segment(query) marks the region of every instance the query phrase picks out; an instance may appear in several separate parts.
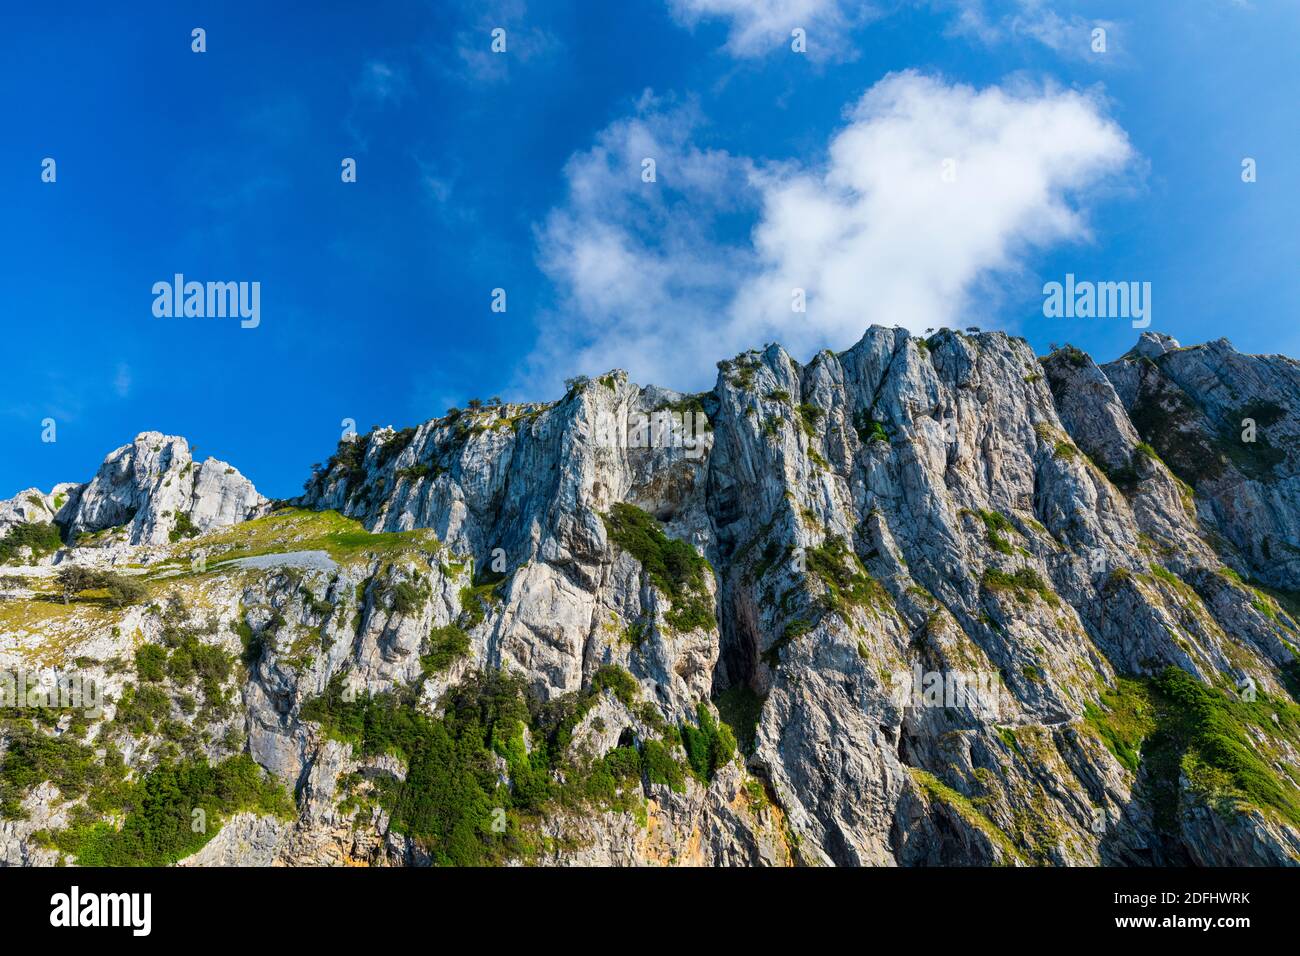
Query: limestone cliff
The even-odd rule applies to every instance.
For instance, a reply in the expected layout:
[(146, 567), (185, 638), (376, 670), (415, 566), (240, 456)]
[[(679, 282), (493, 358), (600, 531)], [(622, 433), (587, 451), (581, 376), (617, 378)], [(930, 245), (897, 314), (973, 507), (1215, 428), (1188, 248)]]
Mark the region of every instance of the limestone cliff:
[[(297, 500), (275, 510), (229, 465), (192, 462), (185, 441), (147, 432), (109, 457), (89, 485), (22, 494), (0, 509), (8, 528), (55, 521), (65, 546), (3, 571), (0, 666), (93, 676), (107, 691), (101, 719), (7, 713), (0, 787), (0, 859), (15, 864), (98, 859), (87, 827), (115, 817), (102, 793), (199, 760), (218, 767), (247, 754), (292, 796), (212, 805), (223, 825), (186, 863), (453, 863), (786, 865), (1288, 864), (1300, 860), (1300, 629), (1292, 613), (1300, 593), (1300, 366), (1284, 357), (1239, 355), (1224, 340), (1188, 349), (1153, 333), (1105, 367), (1070, 346), (1039, 359), (1022, 339), (945, 330), (926, 340), (874, 326), (853, 349), (800, 364), (776, 344), (720, 362), (715, 388), (693, 396), (632, 384), (621, 371), (573, 386), (554, 404), (479, 404), (401, 431), (388, 428), (344, 440)], [(63, 602), (55, 574), (76, 563), (137, 577), (149, 597), (117, 606), (90, 590)], [(34, 747), (31, 734), (53, 734), (116, 769), (79, 786)], [(124, 854), (131, 819), (105, 844)]]

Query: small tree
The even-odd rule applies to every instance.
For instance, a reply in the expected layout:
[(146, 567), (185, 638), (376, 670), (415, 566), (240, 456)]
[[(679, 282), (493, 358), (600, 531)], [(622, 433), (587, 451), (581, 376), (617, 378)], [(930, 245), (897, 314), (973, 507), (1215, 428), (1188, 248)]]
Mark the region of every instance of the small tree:
[(60, 569), (56, 575), (56, 582), (62, 594), (64, 605), (69, 604), (72, 597), (84, 591), (102, 586), (103, 574), (93, 569), (78, 565), (71, 565)]
[(134, 578), (109, 572), (105, 574), (102, 586), (107, 589), (109, 602), (118, 608), (139, 603), (148, 597), (148, 591), (142, 583)]

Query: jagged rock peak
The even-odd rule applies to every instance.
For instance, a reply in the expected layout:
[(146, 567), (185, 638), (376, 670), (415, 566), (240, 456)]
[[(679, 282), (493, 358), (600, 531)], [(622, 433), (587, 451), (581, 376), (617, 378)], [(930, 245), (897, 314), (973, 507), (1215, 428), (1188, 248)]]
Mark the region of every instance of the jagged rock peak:
[(42, 522), (60, 522), (70, 513), (83, 486), (78, 483), (58, 483), (48, 494), (34, 487), (21, 490), (11, 498), (0, 502), (0, 536), (4, 534), (17, 525)]
[(189, 443), (182, 437), (150, 431), (140, 433), (133, 442), (108, 454), (94, 478), (82, 488), (65, 526), (69, 537), (126, 525), (129, 544), (161, 544), (176, 536), (184, 536), (243, 521), (262, 513), (270, 504), (247, 479), (228, 463), (210, 457), (196, 464)]
[(1133, 350), (1134, 355), (1154, 359), (1168, 352), (1180, 348), (1179, 342), (1170, 336), (1156, 332), (1143, 332)]

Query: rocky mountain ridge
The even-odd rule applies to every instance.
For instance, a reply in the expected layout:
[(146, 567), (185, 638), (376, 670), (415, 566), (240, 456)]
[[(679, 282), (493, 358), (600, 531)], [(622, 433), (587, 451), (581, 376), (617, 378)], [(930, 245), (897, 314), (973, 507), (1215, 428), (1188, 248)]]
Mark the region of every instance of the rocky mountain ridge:
[[(945, 330), (927, 339), (873, 326), (852, 349), (798, 363), (776, 344), (720, 362), (716, 387), (698, 396), (636, 386), (621, 372), (576, 381), (554, 404), (474, 404), (415, 427), (346, 438), (296, 501), (273, 506), (228, 464), (193, 461), (184, 440), (148, 432), (109, 456), (91, 483), (23, 493), (0, 507), (0, 535), (53, 522), (63, 542), (20, 548), (0, 590), (0, 666), (93, 675), (109, 702), (101, 720), (62, 714), (51, 724), (7, 711), (0, 792), (0, 859), (14, 864), (130, 859), (150, 801), (110, 796), (179, 767), (257, 765), (288, 803), (249, 785), (247, 799), (210, 805), (224, 825), (169, 854), (190, 864), (399, 863), (981, 865), (1291, 864), (1300, 859), (1300, 630), (1293, 612), (1300, 589), (1300, 365), (1285, 357), (1240, 355), (1224, 340), (1190, 348), (1148, 332), (1130, 353), (1103, 366), (1068, 345), (1040, 359), (1021, 338)], [(91, 590), (60, 602), (54, 574), (72, 564), (113, 570), (144, 582), (148, 600), (114, 608)], [(74, 782), (58, 771), (75, 758), (120, 769)], [(63, 742), (58, 761), (42, 753), (37, 733)]]

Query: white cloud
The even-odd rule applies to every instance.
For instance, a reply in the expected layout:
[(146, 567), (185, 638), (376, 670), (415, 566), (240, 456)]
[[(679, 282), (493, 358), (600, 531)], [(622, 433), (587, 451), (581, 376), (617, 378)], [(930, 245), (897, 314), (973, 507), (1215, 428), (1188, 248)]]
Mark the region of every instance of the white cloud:
[[(802, 355), (821, 347), (846, 348), (873, 322), (916, 330), (948, 324), (997, 324), (986, 303), (971, 300), (997, 277), (1020, 269), (1027, 253), (1052, 244), (1087, 239), (1086, 191), (1120, 171), (1133, 155), (1125, 135), (1096, 101), (1078, 92), (1052, 88), (992, 87), (980, 90), (907, 71), (883, 78), (846, 112), (846, 125), (830, 140), (824, 160), (814, 166), (763, 163), (691, 143), (703, 120), (694, 106), (669, 106), (646, 96), (633, 115), (607, 127), (590, 150), (572, 156), (565, 170), (569, 195), (538, 230), (539, 262), (557, 288), (559, 302), (545, 323), (526, 385), (552, 387), (563, 375), (625, 367), (640, 381), (693, 389), (712, 383), (714, 361), (775, 338)], [(656, 159), (658, 183), (642, 183), (641, 162), (647, 156)], [(793, 288), (807, 290), (807, 313), (791, 311)], [(943, 181), (944, 160), (956, 159), (956, 181)]]
[[(633, 115), (604, 129), (591, 149), (571, 157), (565, 169), (569, 197), (538, 229), (539, 263), (560, 291), (561, 308), (548, 318), (534, 363), (533, 378), (558, 380), (560, 370), (625, 367), (630, 355), (653, 356), (664, 352), (666, 332), (676, 339), (672, 348), (697, 348), (702, 335), (725, 314), (733, 297), (738, 273), (750, 267), (751, 255), (747, 242), (723, 239), (728, 213), (757, 214), (759, 197), (751, 184), (752, 163), (724, 152), (700, 149), (689, 141), (703, 120), (694, 104), (672, 105), (657, 101), (647, 92)], [(643, 182), (643, 160), (654, 160), (656, 182)]]
[[(725, 47), (734, 57), (753, 58), (790, 46), (792, 28), (801, 27), (807, 31), (808, 55), (815, 59), (851, 59), (855, 57), (850, 35), (853, 29), (892, 11), (854, 0), (667, 0), (670, 13), (681, 24), (692, 28), (702, 21), (728, 20), (729, 30)], [(991, 46), (1018, 39), (1031, 39), (1066, 57), (1098, 59), (1091, 49), (1091, 31), (1099, 25), (1111, 33), (1117, 28), (1114, 21), (1089, 19), (1073, 13), (1062, 15), (1049, 5), (1053, 0), (910, 0), (916, 5), (927, 5), (953, 16), (949, 34), (972, 37)], [(893, 12), (904, 5), (895, 0)]]
[(872, 15), (871, 6), (862, 2), (846, 3), (841, 0), (669, 0), (669, 11), (675, 19), (689, 27), (706, 20), (727, 19), (730, 25), (726, 49), (737, 57), (761, 56), (781, 47), (789, 48), (792, 30), (797, 27), (806, 30), (808, 55), (814, 58), (850, 56), (852, 51), (847, 42), (847, 31)]
[[(995, 12), (991, 13), (989, 0), (932, 0), (939, 8), (953, 8), (955, 16), (949, 32), (955, 35), (972, 37), (990, 46), (1025, 38), (1031, 39), (1066, 57), (1084, 59), (1101, 64), (1113, 62), (1116, 54), (1115, 43), (1118, 26), (1115, 21), (1084, 17), (1074, 13), (1063, 15), (1048, 5), (1047, 0), (991, 0)], [(1106, 29), (1106, 57), (1092, 51), (1092, 31), (1098, 27)]]
[[(1046, 90), (1013, 92), (995, 86), (981, 91), (909, 72), (888, 76), (867, 93), (850, 113), (848, 126), (831, 141), (827, 166), (816, 171), (774, 176), (764, 186), (764, 217), (753, 234), (762, 272), (739, 290), (731, 321), (759, 333), (781, 331), (796, 347), (815, 348), (826, 342), (848, 344), (871, 321), (917, 330), (960, 321), (973, 285), (989, 273), (1014, 270), (1028, 249), (1088, 237), (1086, 222), (1070, 197), (1125, 162), (1132, 155), (1123, 131), (1102, 116), (1096, 103), (1075, 92)], [(808, 290), (809, 323), (790, 321), (791, 288)], [(945, 160), (955, 160), (955, 182), (945, 182), (942, 173)]]

